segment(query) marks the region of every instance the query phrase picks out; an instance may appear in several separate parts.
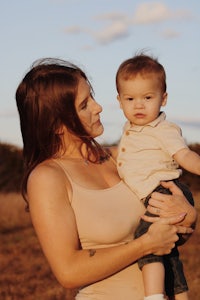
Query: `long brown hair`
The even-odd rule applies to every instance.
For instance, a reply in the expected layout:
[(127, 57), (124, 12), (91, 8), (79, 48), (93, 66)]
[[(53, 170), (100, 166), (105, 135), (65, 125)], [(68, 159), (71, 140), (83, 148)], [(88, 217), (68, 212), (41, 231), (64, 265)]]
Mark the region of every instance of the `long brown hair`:
[(107, 159), (107, 155), (99, 144), (87, 133), (79, 119), (75, 107), (75, 101), (80, 78), (84, 78), (88, 83), (93, 91), (92, 87), (85, 73), (80, 68), (73, 64), (59, 59), (48, 58), (35, 61), (30, 70), (25, 76), (19, 85), (16, 92), (16, 101), (20, 119), (20, 123), (23, 142), (23, 153), (25, 169), (24, 176), (22, 183), (22, 195), (26, 201), (27, 184), (28, 176), (35, 166), (47, 159), (55, 156), (57, 152), (61, 149), (65, 151), (59, 131), (62, 125), (66, 126), (69, 131), (78, 137), (86, 144), (88, 151), (96, 159), (92, 162), (98, 162), (102, 160)]

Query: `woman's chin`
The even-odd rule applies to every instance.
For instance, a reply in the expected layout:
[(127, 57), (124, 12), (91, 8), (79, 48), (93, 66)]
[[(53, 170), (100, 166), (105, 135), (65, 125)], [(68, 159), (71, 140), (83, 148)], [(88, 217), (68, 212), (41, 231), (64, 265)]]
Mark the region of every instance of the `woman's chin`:
[(93, 137), (94, 138), (95, 138), (102, 135), (104, 131), (104, 128), (102, 124), (95, 130)]

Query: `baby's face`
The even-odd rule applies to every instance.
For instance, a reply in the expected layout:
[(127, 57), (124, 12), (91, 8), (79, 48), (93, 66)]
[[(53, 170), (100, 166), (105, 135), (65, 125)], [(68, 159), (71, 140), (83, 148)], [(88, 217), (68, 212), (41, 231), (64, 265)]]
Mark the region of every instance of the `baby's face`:
[(121, 109), (123, 110), (124, 114), (129, 121), (133, 124), (138, 125), (145, 125), (149, 123), (158, 117), (160, 110), (161, 106), (165, 106), (167, 99), (167, 93), (162, 91), (160, 81), (155, 74), (151, 73), (146, 75), (137, 75), (127, 80), (121, 79), (119, 83), (120, 88), (120, 92), (117, 98), (119, 99)]

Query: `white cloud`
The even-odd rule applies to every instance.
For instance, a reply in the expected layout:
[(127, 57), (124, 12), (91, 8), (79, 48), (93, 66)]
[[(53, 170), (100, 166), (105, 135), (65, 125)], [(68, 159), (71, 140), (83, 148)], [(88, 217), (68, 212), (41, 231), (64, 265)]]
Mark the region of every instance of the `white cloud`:
[(121, 22), (117, 21), (119, 22), (114, 22), (109, 25), (102, 30), (98, 32), (93, 33), (93, 35), (98, 42), (103, 44), (110, 43), (110, 42), (123, 37), (127, 36), (129, 33), (128, 27), (125, 23)]
[(139, 5), (136, 10), (133, 16), (132, 22), (135, 24), (147, 24), (161, 22), (172, 19), (183, 18), (187, 18), (191, 17), (191, 13), (190, 12), (185, 10), (181, 10), (173, 11), (164, 4), (165, 3), (159, 2), (147, 2)]
[(172, 29), (167, 29), (165, 30), (161, 33), (162, 38), (163, 37), (169, 39), (176, 38), (180, 36), (180, 33)]
[[(89, 35), (93, 37), (98, 43), (103, 44), (107, 44), (115, 40), (123, 38), (129, 35), (131, 28), (135, 25), (144, 25), (148, 24), (161, 23), (168, 20), (187, 19), (191, 17), (191, 13), (189, 11), (181, 9), (177, 10), (173, 10), (168, 7), (164, 3), (160, 2), (152, 2), (150, 1), (139, 4), (132, 16), (122, 13), (116, 12), (112, 12), (99, 15), (93, 17), (94, 20), (103, 23), (107, 22), (108, 24), (99, 30), (93, 30), (86, 28), (75, 26), (65, 28), (65, 33), (73, 34), (84, 33)], [(163, 38), (175, 38), (179, 36), (179, 33), (172, 29), (173, 30), (167, 30), (162, 33)]]

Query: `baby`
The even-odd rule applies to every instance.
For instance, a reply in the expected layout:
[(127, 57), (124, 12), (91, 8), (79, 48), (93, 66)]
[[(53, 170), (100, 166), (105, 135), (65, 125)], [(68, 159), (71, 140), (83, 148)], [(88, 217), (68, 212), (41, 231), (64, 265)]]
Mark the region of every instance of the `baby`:
[[(190, 172), (200, 175), (200, 158), (198, 154), (190, 150), (186, 144), (181, 134), (181, 130), (177, 125), (167, 121), (165, 113), (161, 111), (161, 107), (166, 105), (167, 101), (166, 82), (166, 75), (163, 67), (155, 58), (142, 54), (140, 54), (125, 61), (120, 65), (116, 75), (116, 85), (118, 94), (117, 98), (127, 120), (123, 132), (119, 145), (117, 163), (119, 175), (136, 194), (143, 200), (146, 208), (152, 191), (158, 191), (164, 193), (170, 194), (169, 190), (160, 185), (160, 181), (165, 181), (174, 180), (176, 184), (180, 187), (190, 203), (194, 205), (193, 199), (191, 194), (187, 187), (178, 181), (181, 174), (181, 170), (179, 165)], [(145, 290), (145, 300), (157, 300), (164, 299), (165, 292), (172, 299), (181, 300), (188, 300), (188, 296), (187, 292), (188, 288), (177, 248), (176, 246), (171, 253), (163, 257), (152, 255), (147, 256), (139, 260), (139, 266), (142, 270)], [(138, 237), (148, 230), (150, 223), (141, 221), (139, 226), (134, 237)], [(159, 210), (155, 209), (155, 214), (159, 214)]]

